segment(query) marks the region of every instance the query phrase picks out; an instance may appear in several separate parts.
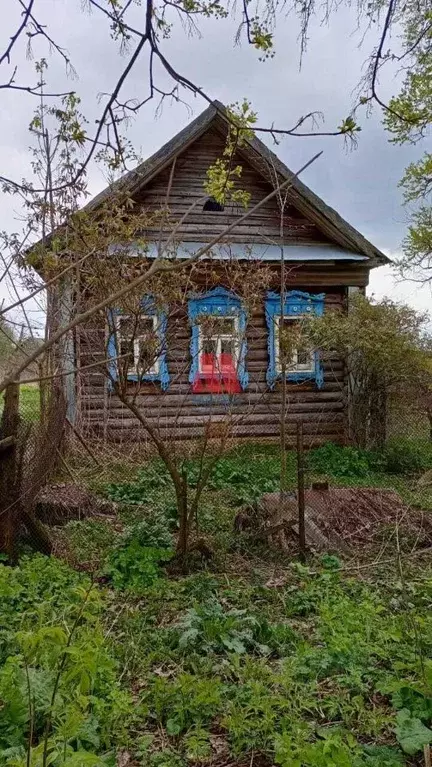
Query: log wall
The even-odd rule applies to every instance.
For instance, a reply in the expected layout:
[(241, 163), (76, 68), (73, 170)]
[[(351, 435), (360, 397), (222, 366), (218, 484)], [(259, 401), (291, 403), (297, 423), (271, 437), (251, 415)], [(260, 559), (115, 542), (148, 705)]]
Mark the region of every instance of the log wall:
[[(262, 301), (251, 313), (247, 327), (247, 351), (246, 364), (249, 376), (249, 385), (246, 391), (235, 395), (209, 395), (192, 393), (188, 378), (191, 363), (190, 350), (190, 331), (186, 305), (173, 309), (168, 315), (167, 355), (170, 383), (168, 390), (163, 392), (157, 383), (130, 384), (130, 393), (136, 393), (136, 404), (164, 439), (187, 440), (199, 438), (210, 424), (214, 431), (230, 417), (232, 438), (275, 439), (279, 436), (281, 413), (281, 385), (277, 384), (271, 391), (266, 384), (266, 372), (268, 363), (267, 326), (265, 319), (263, 294)], [(347, 432), (347, 416), (344, 361), (334, 358), (324, 360), (324, 385), (319, 391), (313, 382), (288, 385), (286, 417), (289, 444), (294, 441), (297, 420), (302, 420), (307, 444), (319, 444), (328, 440), (340, 442), (345, 441)], [(135, 417), (109, 388), (103, 366), (99, 369), (94, 367), (80, 375), (81, 428), (90, 436), (117, 442), (147, 441), (147, 434)], [(105, 327), (92, 325), (81, 338), (81, 366), (87, 366), (105, 358)], [(340, 286), (326, 289), (325, 310), (343, 309), (347, 288)], [(317, 285), (298, 285), (307, 292), (317, 292)]]

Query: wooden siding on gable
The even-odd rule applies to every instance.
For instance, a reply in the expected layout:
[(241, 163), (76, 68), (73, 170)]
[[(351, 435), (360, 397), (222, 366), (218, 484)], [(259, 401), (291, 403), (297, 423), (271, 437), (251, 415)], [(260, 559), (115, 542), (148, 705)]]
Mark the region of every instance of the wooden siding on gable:
[[(168, 205), (171, 224), (166, 226), (167, 235), (173, 226), (189, 211), (187, 217), (176, 232), (176, 239), (188, 242), (199, 240), (207, 241), (223, 232), (225, 228), (243, 215), (245, 211), (241, 206), (230, 204), (221, 212), (203, 210), (204, 186), (207, 168), (222, 156), (225, 147), (224, 138), (214, 129), (208, 131), (177, 157), (173, 170), (172, 165), (159, 173), (144, 189), (136, 201), (150, 214), (167, 208), (167, 191), (169, 187)], [(277, 200), (273, 198), (229, 235), (229, 242), (280, 244), (280, 213)], [(284, 212), (284, 234), (283, 239), (285, 244), (309, 244), (330, 242), (320, 231), (291, 205), (286, 205)], [(272, 191), (272, 186), (260, 174), (244, 161), (240, 155), (235, 155), (234, 162), (243, 168), (239, 186), (251, 194), (250, 208)], [(146, 229), (146, 234), (150, 238), (159, 238), (159, 225)]]

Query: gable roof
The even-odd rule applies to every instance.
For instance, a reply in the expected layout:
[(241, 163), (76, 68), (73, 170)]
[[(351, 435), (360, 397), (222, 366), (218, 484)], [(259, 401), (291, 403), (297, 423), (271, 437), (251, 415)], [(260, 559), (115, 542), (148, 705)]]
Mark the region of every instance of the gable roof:
[[(308, 187), (258, 138), (254, 137), (246, 141), (238, 151), (267, 181), (272, 181), (269, 171), (273, 170), (273, 183), (275, 173), (283, 180), (292, 179), (292, 185), (289, 190), (290, 201), (297, 209), (311, 220), (331, 239), (342, 247), (366, 257), (370, 268), (389, 263), (389, 259)], [(131, 196), (140, 191), (180, 153), (193, 143), (211, 127), (225, 132), (229, 123), (225, 106), (220, 101), (214, 101), (211, 105), (149, 158), (94, 197), (85, 207), (90, 210), (96, 208), (115, 191), (126, 190)]]

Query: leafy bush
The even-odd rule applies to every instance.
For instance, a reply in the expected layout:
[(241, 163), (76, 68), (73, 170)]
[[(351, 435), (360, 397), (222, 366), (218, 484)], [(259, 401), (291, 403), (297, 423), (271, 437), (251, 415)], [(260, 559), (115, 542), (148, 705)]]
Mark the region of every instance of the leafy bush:
[(101, 618), (104, 607), (104, 593), (90, 586), (89, 579), (76, 573), (57, 560), (36, 556), (23, 559), (21, 566), (13, 569), (0, 566), (0, 619), (2, 642), (0, 669), (0, 766), (23, 767), (27, 764), (61, 764), (67, 767), (103, 764), (103, 754), (117, 742), (121, 743), (133, 709), (130, 696), (120, 688), (117, 677), (117, 665), (106, 644)]
[(116, 548), (111, 553), (104, 571), (112, 579), (112, 583), (115, 588), (133, 591), (138, 593), (149, 587), (159, 578), (161, 573), (160, 565), (170, 560), (172, 556), (173, 537), (169, 530), (169, 525), (164, 515), (159, 512), (154, 512), (136, 521), (125, 530)]
[(247, 463), (235, 458), (227, 457), (221, 459), (216, 465), (209, 482), (209, 487), (215, 489), (229, 489), (235, 504), (241, 505), (245, 503), (250, 503), (265, 492), (272, 492), (278, 488), (280, 479), (279, 459), (262, 459)]
[(143, 701), (148, 707), (150, 716), (166, 728), (168, 735), (177, 735), (193, 726), (196, 727), (205, 725), (209, 722), (221, 711), (223, 704), (223, 687), (219, 678), (214, 676), (210, 679), (197, 677), (194, 675), (182, 673), (175, 680), (156, 677), (149, 690), (144, 694)]
[(395, 474), (413, 474), (425, 471), (432, 467), (432, 444), (419, 440), (400, 439), (396, 440), (391, 440), (385, 447), (383, 454), (383, 460), (385, 471)]
[(373, 471), (378, 471), (380, 467), (380, 463), (379, 456), (373, 452), (352, 447), (343, 447), (330, 442), (312, 451), (309, 456), (310, 466), (315, 472), (343, 478), (366, 478)]
[(189, 610), (178, 624), (178, 646), (181, 651), (193, 651), (200, 654), (233, 652), (241, 655), (248, 651), (266, 655), (292, 643), (294, 633), (288, 626), (280, 625), (272, 626), (263, 618), (259, 619), (243, 610), (235, 609), (224, 610), (223, 606), (214, 599), (208, 601)]
[(275, 762), (283, 767), (293, 767), (293, 765), (301, 767), (353, 767), (355, 763), (354, 759), (360, 755), (360, 749), (354, 737), (349, 733), (343, 733), (333, 728), (320, 731), (321, 738), (314, 741), (309, 740), (307, 729), (303, 728), (303, 738), (297, 736), (301, 733), (284, 733), (275, 740)]
[(160, 565), (170, 560), (173, 552), (165, 548), (143, 547), (136, 538), (131, 538), (113, 551), (104, 572), (111, 578), (113, 586), (121, 590), (127, 590), (140, 593), (155, 582), (161, 575)]
[(417, 440), (403, 439), (395, 439), (389, 441), (381, 452), (358, 449), (350, 446), (344, 447), (329, 443), (312, 451), (309, 455), (310, 466), (316, 472), (342, 478), (357, 479), (368, 478), (372, 473), (383, 472), (394, 474), (414, 474), (432, 468), (432, 444)]
[(134, 540), (139, 543), (140, 546), (149, 548), (160, 549), (164, 548), (169, 549), (173, 547), (173, 537), (170, 531), (168, 522), (165, 515), (160, 512), (154, 511), (154, 512), (135, 522), (127, 528), (124, 534), (124, 542), (128, 543)]
[(117, 502), (127, 504), (141, 504), (146, 503), (154, 492), (172, 488), (172, 481), (162, 461), (154, 461), (138, 472), (136, 480), (129, 482), (113, 483), (106, 486), (105, 491), (109, 498)]
[(87, 577), (76, 572), (57, 559), (38, 555), (22, 557), (19, 567), (11, 568), (0, 563), (0, 664), (4, 662), (6, 657), (16, 646), (16, 632), (35, 625), (51, 625), (75, 613), (82, 600), (82, 595), (89, 582)]

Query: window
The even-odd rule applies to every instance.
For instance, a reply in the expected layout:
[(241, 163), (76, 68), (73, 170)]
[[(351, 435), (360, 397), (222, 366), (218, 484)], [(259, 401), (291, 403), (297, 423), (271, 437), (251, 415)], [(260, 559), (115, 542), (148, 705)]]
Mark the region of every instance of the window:
[(235, 377), (239, 358), (239, 338), (238, 319), (234, 317), (210, 317), (199, 323), (198, 322), (199, 340), (199, 374), (219, 375)]
[(157, 375), (159, 371), (159, 351), (158, 320), (157, 315), (148, 316), (144, 315), (133, 316), (129, 315), (117, 315), (116, 324), (119, 364), (127, 368), (128, 374), (145, 375)]
[(315, 356), (314, 351), (304, 344), (304, 340), (301, 336), (301, 320), (297, 318), (274, 316), (275, 329), (275, 355), (276, 371), (281, 374), (284, 351), (286, 355), (285, 365), (288, 372), (304, 372), (313, 373), (315, 370)]
[(189, 301), (189, 318), (192, 326), (191, 349), (192, 362), (189, 379), (194, 392), (229, 393), (239, 392), (247, 386), (248, 379), (245, 367), (246, 343), (245, 337), (246, 321), (246, 314), (238, 297), (222, 288), (217, 289)]
[(142, 314), (125, 314), (117, 310), (111, 310), (108, 314), (108, 355), (112, 360), (110, 367), (111, 380), (117, 379), (119, 374), (124, 375), (131, 381), (159, 381), (163, 390), (169, 386), (169, 376), (166, 361), (166, 329), (167, 321), (165, 312), (157, 310), (151, 298), (146, 298), (141, 301)]
[(291, 291), (286, 294), (282, 319), (281, 314), (281, 302), (280, 295), (275, 293), (268, 293), (265, 308), (268, 331), (268, 340), (269, 360), (267, 372), (267, 383), (271, 388), (282, 375), (283, 360), (285, 354), (285, 368), (287, 381), (298, 382), (314, 381), (319, 389), (323, 384), (323, 373), (318, 351), (309, 348), (302, 337), (301, 326), (301, 318), (313, 314), (322, 314), (324, 309), (324, 294), (311, 294), (298, 291)]

